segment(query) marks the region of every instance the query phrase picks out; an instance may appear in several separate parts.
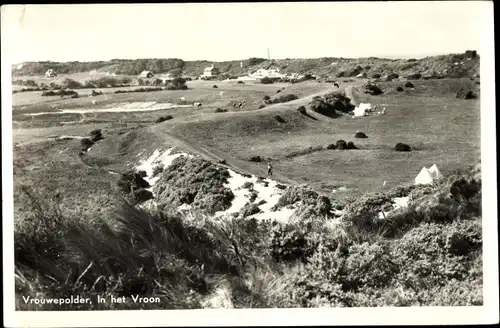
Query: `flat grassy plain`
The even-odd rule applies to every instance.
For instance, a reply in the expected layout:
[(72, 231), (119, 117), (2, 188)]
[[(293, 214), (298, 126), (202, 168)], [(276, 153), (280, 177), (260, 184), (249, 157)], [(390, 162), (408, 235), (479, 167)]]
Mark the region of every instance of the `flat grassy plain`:
[[(36, 93), (19, 93), (14, 100), (13, 123), (14, 159), (14, 178), (17, 309), (54, 309), (50, 306), (35, 307), (24, 304), (20, 295), (60, 296), (77, 293), (84, 296), (133, 294), (162, 297), (162, 304), (139, 305), (144, 309), (222, 307), (213, 298), (222, 291), (227, 295), (223, 307), (268, 307), (470, 305), (482, 305), (480, 176), (476, 170), (457, 177), (452, 171), (476, 165), (480, 154), (479, 99), (461, 100), (454, 97), (459, 87), (477, 87), (471, 80), (431, 80), (415, 83), (415, 88), (397, 92), (390, 91), (405, 82), (380, 83), (387, 92), (379, 96), (370, 96), (359, 91), (364, 79), (340, 85), (341, 91), (352, 84), (354, 100), (388, 108), (385, 115), (355, 118), (345, 114), (333, 119), (307, 109), (308, 116), (297, 112), (299, 106), (307, 106), (313, 96), (338, 90), (329, 84), (312, 81), (294, 84), (270, 84), (197, 81), (188, 82), (188, 90), (117, 94), (107, 93), (94, 99), (107, 105), (146, 101), (177, 103), (182, 96), (189, 102), (203, 101), (202, 110), (189, 107), (138, 113), (97, 113), (87, 116), (79, 123), (61, 125), (61, 121), (77, 121), (83, 118), (77, 114), (28, 116), (22, 114), (44, 112), (56, 103), (62, 108), (87, 108), (91, 98), (36, 100)], [(328, 219), (321, 215), (311, 218), (294, 218), (284, 225), (233, 219), (218, 223), (199, 213), (183, 215), (147, 212), (125, 203), (116, 185), (121, 173), (136, 165), (156, 150), (172, 147), (198, 154), (213, 162), (223, 159), (237, 171), (264, 176), (268, 160), (273, 162), (276, 180), (293, 185), (305, 183), (344, 208), (347, 227), (332, 230)], [(411, 184), (421, 168), (436, 163), (446, 180), (434, 187), (415, 189), (415, 199), (406, 210), (398, 212), (385, 224), (374, 223), (371, 218), (378, 214), (378, 203), (398, 186)], [(51, 140), (49, 136), (62, 135), (86, 136), (95, 128), (102, 129), (104, 139), (95, 143), (85, 156), (79, 156), (80, 140)], [(281, 94), (297, 94), (298, 100), (259, 107), (264, 96), (275, 96), (279, 89)], [(339, 151), (325, 148), (340, 139), (353, 141), (359, 149)], [(130, 303), (123, 305), (94, 305), (93, 309), (130, 309), (139, 306)], [(399, 142), (407, 143), (414, 149), (410, 152), (397, 152), (392, 149)], [(366, 132), (368, 139), (354, 139), (356, 130)], [(157, 118), (169, 114), (175, 118), (155, 124)], [(262, 156), (264, 163), (249, 162), (250, 156)], [(331, 193), (338, 186), (346, 186), (348, 190)], [(242, 108), (234, 108), (231, 103), (244, 101)], [(215, 113), (216, 108), (226, 108), (229, 112)]]

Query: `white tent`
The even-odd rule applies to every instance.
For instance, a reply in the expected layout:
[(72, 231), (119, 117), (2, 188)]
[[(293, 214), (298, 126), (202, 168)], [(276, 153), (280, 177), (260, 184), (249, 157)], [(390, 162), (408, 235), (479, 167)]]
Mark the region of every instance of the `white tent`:
[(423, 184), (424, 185), (429, 184), (433, 184), (434, 180), (431, 173), (429, 171), (426, 167), (423, 167), (419, 174), (416, 176), (415, 181), (415, 185)]
[(371, 109), (371, 104), (369, 103), (362, 103), (354, 109), (354, 116), (357, 117), (365, 116), (367, 110)]
[(434, 180), (438, 180), (443, 177), (442, 176), (441, 172), (439, 171), (436, 165), (437, 164), (433, 164), (433, 166), (427, 170), (431, 173), (431, 174)]
[(442, 174), (441, 173), (435, 164), (433, 166), (429, 168), (423, 167), (422, 169), (415, 179), (415, 184), (432, 184), (435, 183), (433, 182), (442, 178)]

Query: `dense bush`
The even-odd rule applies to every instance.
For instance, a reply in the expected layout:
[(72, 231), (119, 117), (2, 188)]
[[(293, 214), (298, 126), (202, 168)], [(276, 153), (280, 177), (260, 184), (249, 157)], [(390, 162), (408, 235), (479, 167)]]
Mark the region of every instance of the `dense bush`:
[(411, 151), (411, 147), (409, 145), (402, 143), (397, 143), (394, 149), (397, 151), (408, 152), (406, 151)]
[(57, 91), (43, 91), (41, 95), (42, 96), (72, 96), (79, 93), (73, 90), (59, 90)]
[(356, 138), (368, 138), (368, 137), (364, 132), (358, 131), (357, 131), (354, 136)]
[(92, 148), (93, 142), (88, 138), (82, 138), (80, 142), (81, 146), (81, 150), (83, 151), (87, 151), (91, 146)]
[(410, 88), (414, 88), (414, 87), (413, 83), (412, 83), (408, 81), (404, 84), (404, 87)]
[(301, 106), (297, 109), (299, 113), (303, 115), (307, 114), (305, 106)]
[(263, 97), (263, 101), (265, 101), (270, 100), (270, 96), (266, 95)]
[(167, 116), (162, 116), (158, 118), (155, 122), (155, 123), (159, 123), (169, 120), (173, 119), (173, 116), (171, 115), (165, 115)]
[(148, 92), (159, 91), (164, 90), (160, 87), (150, 87), (148, 88), (140, 88), (125, 90), (117, 90), (113, 92), (117, 94), (124, 93), (141, 92)]
[(258, 109), (262, 109), (266, 107), (264, 104), (262, 104), (258, 106)]
[(413, 73), (415, 74), (411, 74), (407, 76), (407, 79), (410, 80), (417, 80), (421, 78), (422, 76), (422, 74), (420, 73)]
[(471, 90), (467, 90), (461, 89), (457, 92), (456, 97), (456, 98), (461, 99), (473, 99), (477, 98), (477, 95)]
[(265, 160), (260, 156), (251, 156), (249, 159), (249, 161), (254, 162), (262, 162)]
[(309, 108), (314, 111), (323, 115), (335, 118), (340, 115), (336, 111), (346, 113), (351, 111), (356, 107), (350, 102), (350, 98), (346, 97), (344, 93), (340, 92), (333, 92), (321, 97), (314, 97), (309, 104)]
[(363, 85), (363, 92), (372, 95), (379, 95), (383, 93), (382, 89), (376, 84), (372, 82), (369, 81)]
[(90, 132), (90, 140), (93, 144), (94, 143), (98, 141), (103, 139), (102, 130), (100, 129), (95, 129)]
[(396, 91), (400, 92), (404, 91), (404, 88), (400, 86), (399, 85), (396, 89)]
[(294, 94), (289, 94), (285, 95), (281, 95), (273, 99), (272, 98), (272, 103), (283, 103), (291, 101), (298, 99), (298, 96)]
[(228, 112), (228, 110), (226, 110), (228, 109), (218, 108), (214, 111), (217, 113), (221, 113)]
[(197, 157), (191, 158), (184, 156), (180, 156), (173, 161), (170, 166), (164, 169), (161, 178), (153, 187), (156, 195), (158, 206), (161, 208), (175, 208), (183, 204), (187, 204), (192, 206), (192, 208), (203, 210), (210, 214), (228, 209), (234, 197), (232, 190), (225, 187), (229, 175), (229, 171), (223, 167), (219, 167), (203, 159)]
[(375, 74), (372, 74), (372, 78), (376, 79), (381, 78), (381, 74), (377, 73), (373, 73)]

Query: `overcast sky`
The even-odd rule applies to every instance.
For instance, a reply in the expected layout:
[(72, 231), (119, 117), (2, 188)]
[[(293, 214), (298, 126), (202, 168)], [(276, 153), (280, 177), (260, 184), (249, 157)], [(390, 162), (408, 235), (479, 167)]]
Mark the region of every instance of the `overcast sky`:
[(481, 18), (486, 4), (478, 1), (414, 2), (403, 1), (399, 2), (290, 3), (148, 4), (134, 5), (34, 5), (2, 7), (2, 33), (6, 32), (6, 37), (2, 34), (2, 41), (15, 58), (14, 62), (50, 60), (55, 61), (81, 61), (108, 60), (114, 58), (180, 58), (186, 60), (235, 60), (253, 57), (266, 57), (268, 47), (272, 58), (359, 57), (422, 57), (428, 55), (463, 52), (467, 49), (480, 49)]

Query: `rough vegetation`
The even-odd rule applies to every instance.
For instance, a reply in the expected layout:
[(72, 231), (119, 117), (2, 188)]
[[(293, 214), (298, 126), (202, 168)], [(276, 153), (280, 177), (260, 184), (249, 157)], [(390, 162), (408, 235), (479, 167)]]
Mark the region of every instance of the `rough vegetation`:
[[(382, 194), (367, 195), (347, 203), (340, 223), (331, 230), (331, 200), (308, 188), (297, 186), (286, 188), (275, 209), (292, 205), (298, 207), (297, 214), (286, 223), (247, 218), (258, 211), (258, 204), (248, 203), (237, 217), (217, 221), (195, 214), (169, 214), (164, 211), (146, 212), (125, 201), (117, 208), (112, 216), (97, 220), (66, 213), (55, 196), (40, 195), (27, 188), (23, 188), (23, 200), (32, 213), (15, 225), (16, 292), (20, 295), (63, 297), (70, 291), (84, 297), (128, 296), (132, 294), (160, 298), (160, 302), (139, 305), (144, 309), (174, 309), (207, 307), (206, 300), (224, 284), (228, 301), (235, 307), (314, 307), (323, 306), (346, 307), (403, 306), (466, 306), (482, 304), (482, 286), (481, 181), (477, 167), (467, 172), (457, 172), (433, 186), (400, 188), (391, 195), (414, 195), (408, 207), (396, 210), (384, 220), (376, 219), (378, 212), (391, 202), (391, 196)], [(188, 195), (196, 193), (194, 204), (205, 190), (220, 188), (228, 174), (203, 160), (180, 158), (161, 177), (170, 183), (154, 189), (158, 191), (173, 183), (170, 193)], [(89, 309), (132, 309), (138, 304), (100, 304), (94, 301)], [(64, 310), (82, 310), (90, 307), (80, 304), (64, 305)], [(135, 172), (124, 186), (140, 181), (143, 174)], [(173, 195), (167, 202), (172, 205), (180, 203), (178, 197)], [(46, 304), (36, 309), (55, 310), (54, 305)], [(173, 189), (186, 189), (194, 183), (197, 188), (179, 192)], [(20, 307), (27, 310), (30, 306), (20, 302)]]
[(156, 200), (160, 208), (169, 208), (173, 209), (184, 204), (192, 205), (192, 208), (204, 210), (211, 214), (228, 209), (234, 196), (231, 190), (225, 186), (229, 177), (229, 171), (223, 167), (219, 167), (207, 161), (200, 158), (191, 158), (182, 156), (175, 159), (169, 167), (165, 168), (161, 174), (160, 181), (154, 185), (153, 190), (156, 196)]

